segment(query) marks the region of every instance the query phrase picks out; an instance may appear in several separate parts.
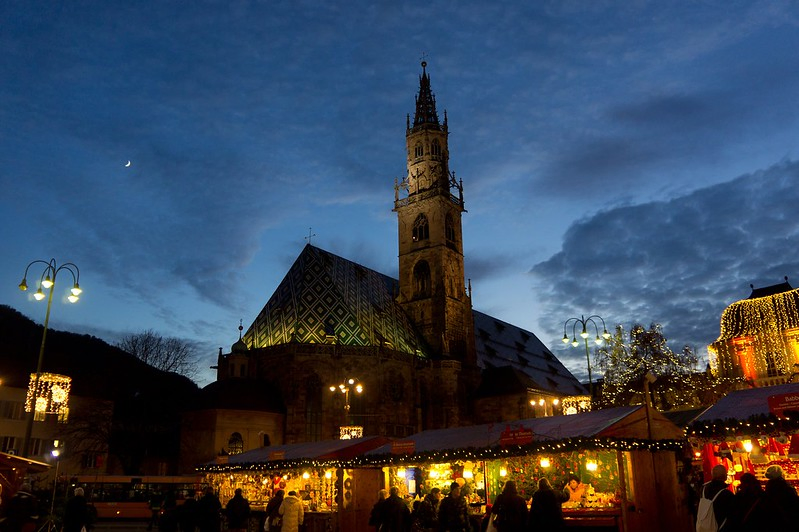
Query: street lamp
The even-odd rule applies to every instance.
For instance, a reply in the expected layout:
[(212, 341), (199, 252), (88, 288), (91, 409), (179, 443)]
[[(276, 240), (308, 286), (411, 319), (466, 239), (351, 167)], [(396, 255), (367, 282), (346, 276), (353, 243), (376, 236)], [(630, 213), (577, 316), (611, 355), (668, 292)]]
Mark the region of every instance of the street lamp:
[[(577, 332), (577, 326), (581, 325), (581, 330), (578, 335), (584, 340), (587, 364), (590, 396), (593, 400), (593, 389), (589, 349), (588, 343), (589, 331), (588, 325), (590, 324), (594, 327), (595, 337), (594, 342), (599, 346), (603, 340), (608, 340), (611, 336), (607, 329), (603, 318), (597, 315), (592, 315), (586, 318), (582, 314), (580, 318), (573, 317), (568, 319), (564, 324), (564, 334), (562, 341), (567, 344), (571, 343), (573, 347), (577, 347), (580, 342), (576, 340)], [(570, 323), (572, 324), (572, 339), (570, 340), (566, 332), (567, 328)], [(603, 331), (600, 338), (599, 328), (595, 320), (601, 321)]]
[(26, 427), (21, 454), (24, 457), (28, 458), (31, 437), (37, 402), (37, 396), (45, 346), (54, 287), (58, 273), (62, 271), (67, 271), (72, 275), (73, 285), (67, 298), (72, 303), (77, 302), (82, 291), (79, 285), (79, 268), (73, 263), (65, 263), (59, 266), (54, 258), (49, 261), (39, 260), (34, 260), (27, 265), (23, 278), (19, 285), (20, 290), (24, 291), (28, 290), (27, 275), (30, 268), (35, 265), (44, 265), (39, 281), (39, 286), (33, 297), (39, 302), (46, 297), (42, 288), (49, 290), (45, 320), (32, 393), (26, 423)]
[(350, 425), (340, 426), (340, 439), (350, 439), (363, 437), (363, 427), (353, 425), (349, 414), (350, 410), (350, 392), (361, 394), (364, 389), (363, 385), (354, 378), (348, 378), (345, 382), (341, 383), (336, 386), (330, 386), (329, 390), (334, 393), (338, 392), (344, 395), (345, 403), (344, 407), (345, 413), (345, 422)]

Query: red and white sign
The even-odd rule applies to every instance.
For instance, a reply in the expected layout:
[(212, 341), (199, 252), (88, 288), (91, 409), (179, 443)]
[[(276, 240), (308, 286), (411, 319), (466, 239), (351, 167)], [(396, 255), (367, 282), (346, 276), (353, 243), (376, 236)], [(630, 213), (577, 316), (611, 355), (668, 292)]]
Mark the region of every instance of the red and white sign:
[(499, 442), (502, 447), (513, 445), (522, 445), (527, 444), (533, 441), (533, 433), (532, 429), (520, 428), (511, 429), (510, 425), (505, 427), (507, 428), (501, 433)]
[(799, 393), (788, 393), (786, 394), (781, 394), (768, 397), (768, 404), (770, 412), (779, 417), (783, 416), (784, 411), (791, 410), (799, 411)]
[(391, 449), (391, 454), (413, 454), (415, 451), (415, 442), (412, 440), (399, 440), (392, 442)]

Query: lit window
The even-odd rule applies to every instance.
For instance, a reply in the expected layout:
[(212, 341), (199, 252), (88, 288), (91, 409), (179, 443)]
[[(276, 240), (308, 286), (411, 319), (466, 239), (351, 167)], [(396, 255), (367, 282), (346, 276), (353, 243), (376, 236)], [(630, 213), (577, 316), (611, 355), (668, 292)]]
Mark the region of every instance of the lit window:
[(234, 431), (231, 435), (228, 441), (228, 452), (230, 455), (241, 454), (243, 451), (244, 444), (243, 439), (240, 433)]

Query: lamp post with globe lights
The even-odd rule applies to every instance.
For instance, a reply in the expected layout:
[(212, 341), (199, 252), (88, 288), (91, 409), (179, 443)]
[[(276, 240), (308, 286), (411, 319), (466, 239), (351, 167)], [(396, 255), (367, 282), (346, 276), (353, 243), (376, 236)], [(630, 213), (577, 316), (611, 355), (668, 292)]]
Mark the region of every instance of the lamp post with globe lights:
[(337, 385), (338, 386), (330, 385), (329, 390), (334, 393), (338, 392), (344, 395), (345, 422), (349, 425), (340, 426), (340, 439), (347, 439), (360, 438), (363, 434), (363, 427), (353, 425), (350, 414), (350, 392), (357, 394), (361, 394), (364, 390), (363, 385), (354, 378), (349, 378), (344, 382)]
[[(43, 265), (43, 269), (39, 278), (39, 286), (33, 296), (38, 302), (47, 297), (46, 313), (30, 403), (26, 404), (29, 408), (26, 422), (26, 426), (21, 455), (27, 458), (30, 450), (30, 443), (37, 402), (37, 396), (41, 374), (45, 346), (54, 288), (59, 273), (65, 271), (70, 273), (73, 283), (67, 298), (70, 303), (77, 302), (82, 291), (79, 284), (80, 270), (74, 263), (69, 262), (59, 265), (54, 258), (49, 261), (39, 260), (34, 260), (27, 265), (23, 278), (19, 285), (20, 290), (24, 291), (28, 290), (27, 276), (31, 267), (37, 265)], [(45, 295), (43, 289), (50, 291)]]
[[(584, 340), (587, 364), (590, 397), (593, 399), (593, 388), (588, 340), (589, 334), (589, 324), (593, 326), (595, 334), (594, 342), (599, 346), (603, 340), (608, 340), (611, 336), (607, 329), (603, 318), (597, 315), (593, 315), (586, 317), (582, 315), (578, 318), (574, 317), (565, 321), (564, 326), (564, 334), (562, 341), (567, 344), (570, 343), (573, 347), (577, 347), (580, 342), (576, 340), (578, 324), (581, 328), (579, 335)], [(570, 340), (567, 334), (567, 327), (572, 323), (572, 338)], [(599, 328), (596, 320), (601, 321), (603, 331), (600, 338)]]

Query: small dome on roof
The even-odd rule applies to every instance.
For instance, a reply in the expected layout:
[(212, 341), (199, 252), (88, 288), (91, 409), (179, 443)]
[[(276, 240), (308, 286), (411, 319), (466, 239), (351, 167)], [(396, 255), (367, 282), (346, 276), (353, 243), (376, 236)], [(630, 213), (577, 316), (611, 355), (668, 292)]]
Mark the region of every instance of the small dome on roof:
[(246, 353), (249, 351), (248, 347), (241, 337), (239, 340), (232, 345), (231, 350), (231, 354), (237, 354)]

